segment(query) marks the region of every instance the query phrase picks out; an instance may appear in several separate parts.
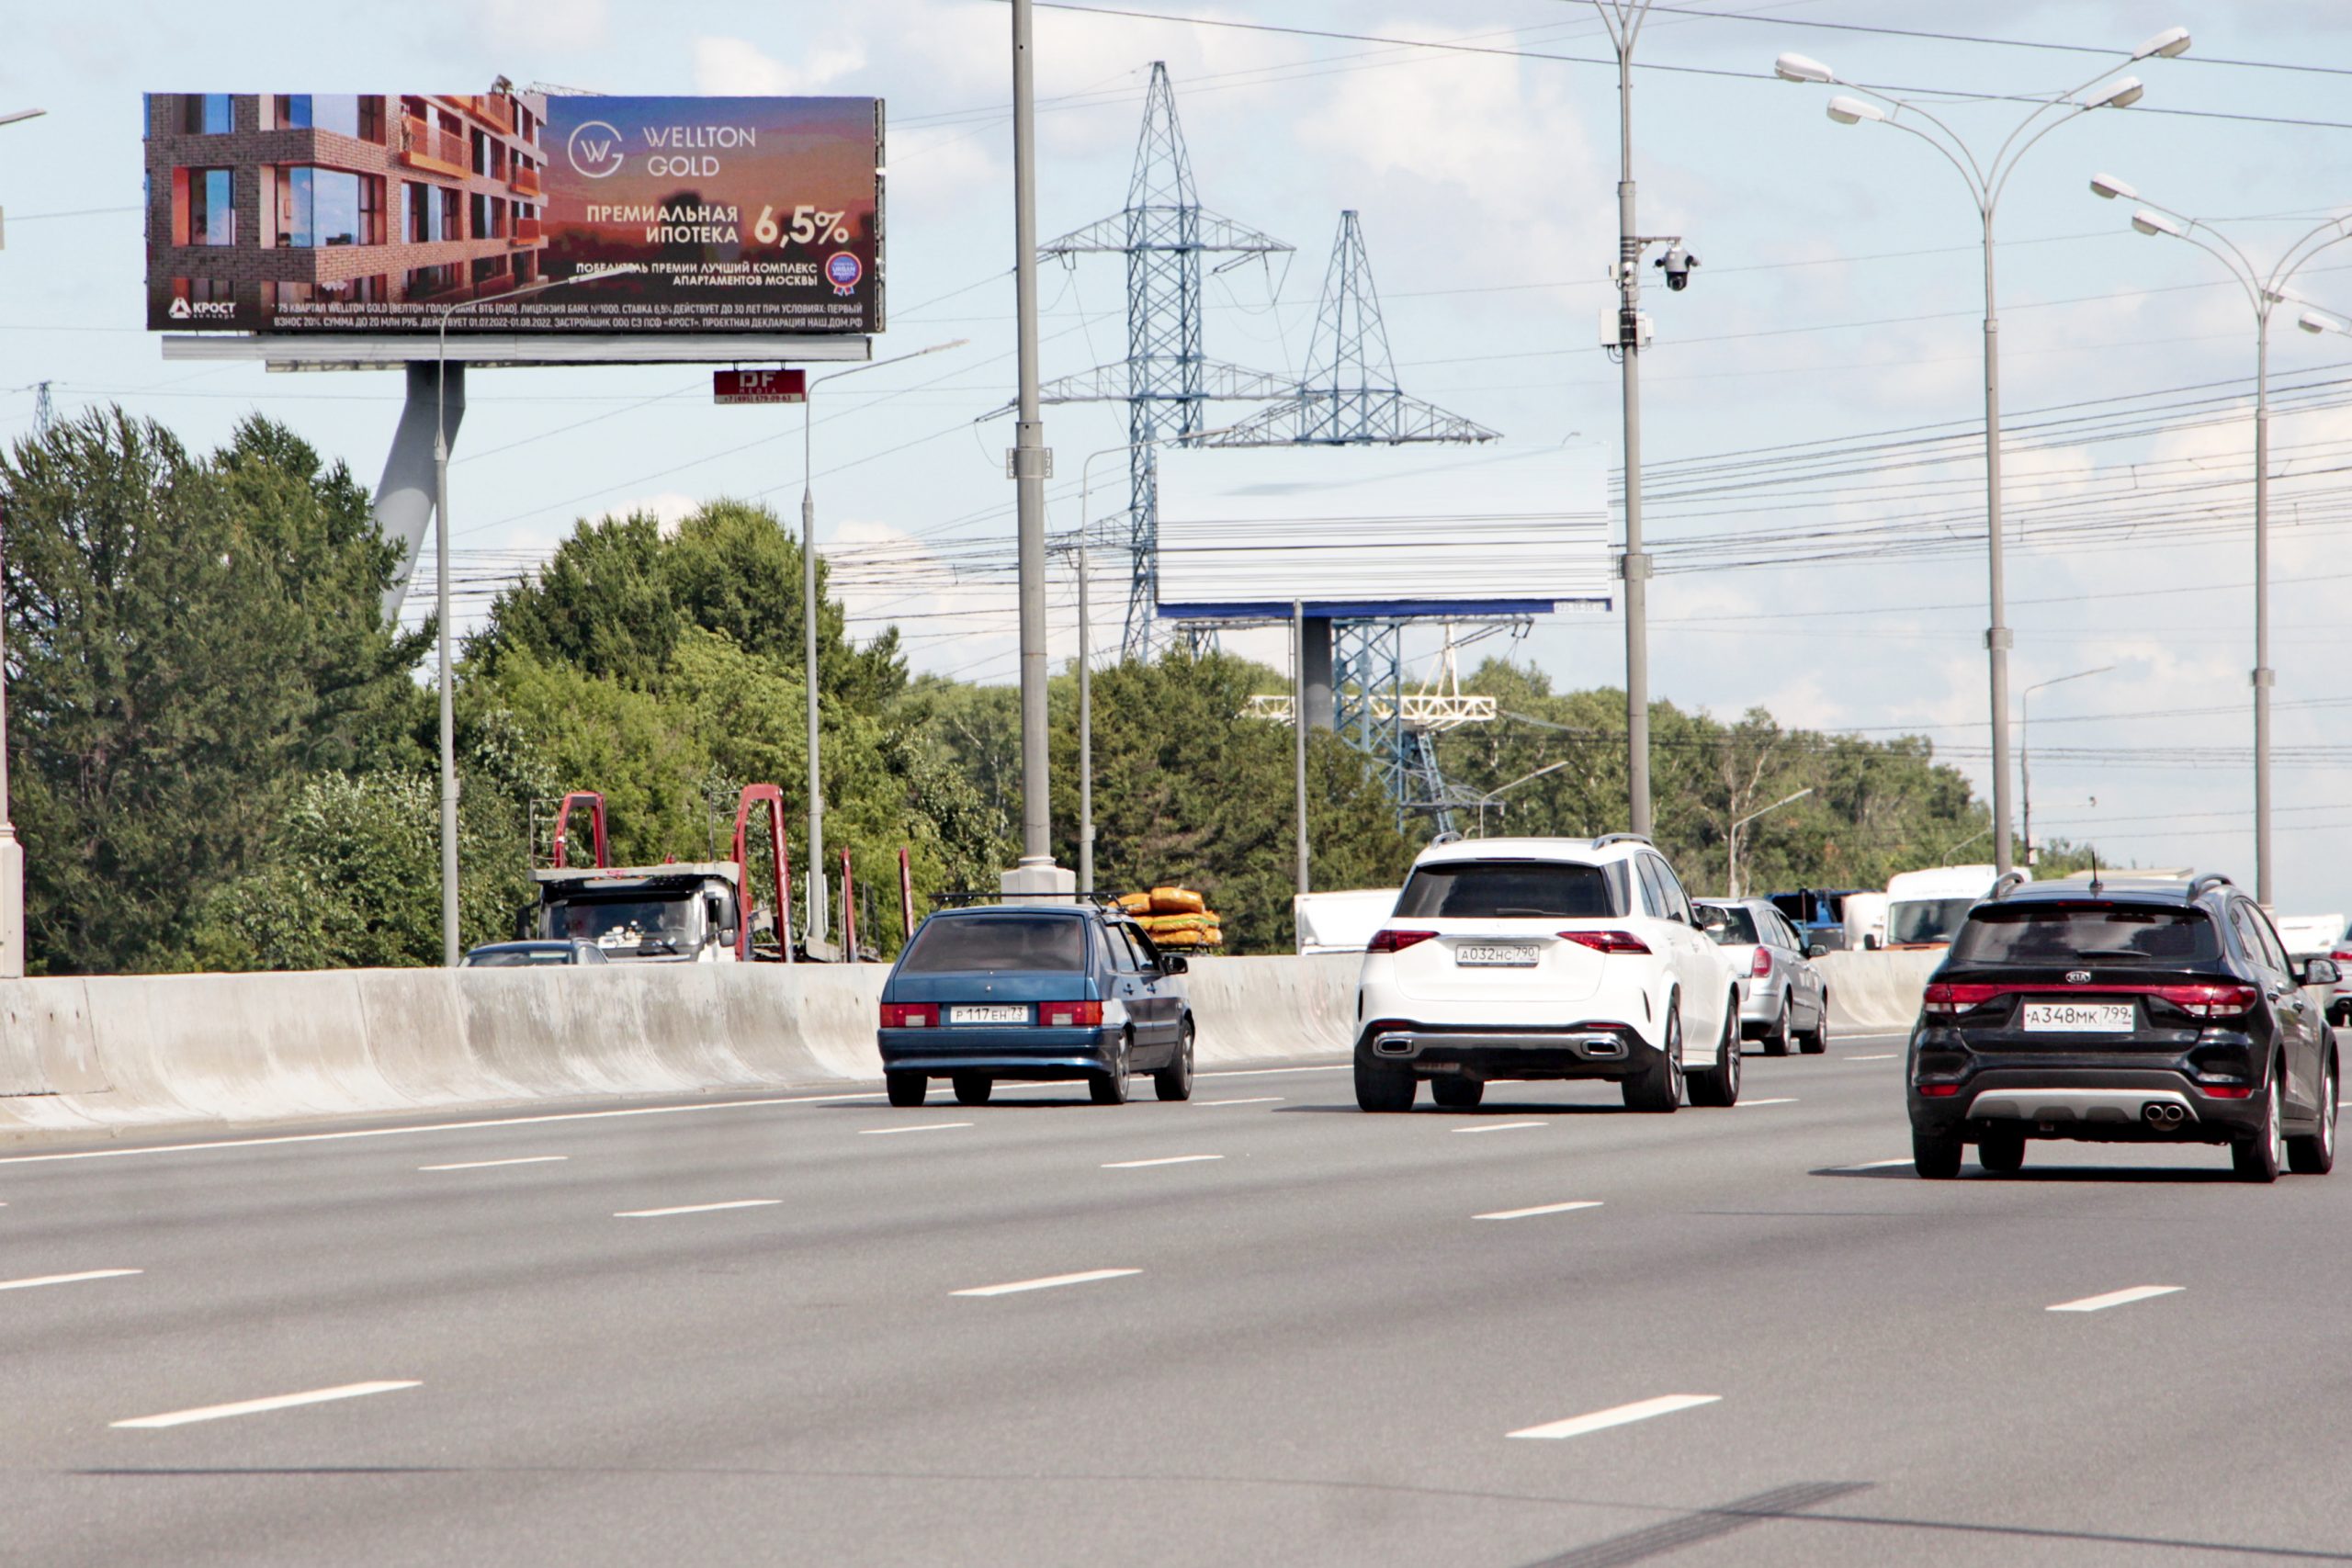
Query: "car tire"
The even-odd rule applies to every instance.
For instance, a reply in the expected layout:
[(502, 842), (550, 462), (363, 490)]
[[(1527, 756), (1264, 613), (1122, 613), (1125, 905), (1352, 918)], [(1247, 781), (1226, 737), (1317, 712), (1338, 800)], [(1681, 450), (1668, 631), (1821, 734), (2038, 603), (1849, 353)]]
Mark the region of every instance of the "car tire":
[(2264, 1122), (2253, 1133), (2232, 1143), (2233, 1168), (2239, 1180), (2261, 1184), (2274, 1183), (2280, 1172), (2284, 1153), (2283, 1122), (2279, 1082), (2283, 1068), (2274, 1064), (2265, 1101)]
[(2011, 1175), (2019, 1172), (2025, 1163), (2027, 1140), (2021, 1131), (1990, 1130), (1980, 1135), (1977, 1146), (1978, 1164), (1988, 1172), (2000, 1175)]
[[(1742, 1074), (1742, 1055), (1737, 1026), (1737, 1004), (1736, 993), (1727, 999), (1724, 1023), (1719, 1045), (1719, 1065), (1713, 1068), (1688, 1075), (1690, 1100), (1695, 1105), (1725, 1109), (1737, 1103)], [(1782, 1055), (1786, 1046), (1784, 1001), (1782, 1020)]]
[(1683, 1095), (1684, 1082), (1681, 1068), (1681, 1029), (1679, 997), (1668, 1003), (1665, 1050), (1638, 1074), (1623, 1080), (1623, 1104), (1630, 1111), (1652, 1113), (1670, 1113), (1679, 1109)]
[(1091, 1099), (1097, 1105), (1118, 1105), (1126, 1103), (1129, 1098), (1132, 1036), (1122, 1033), (1112, 1068), (1091, 1075), (1088, 1081)]
[(1828, 1046), (1830, 1031), (1828, 994), (1825, 988), (1821, 996), (1817, 1019), (1814, 1030), (1798, 1037), (1799, 1047), (1804, 1054), (1814, 1055), (1825, 1054)]
[(1193, 1092), (1195, 1030), (1192, 1021), (1188, 1018), (1182, 1023), (1178, 1048), (1169, 1066), (1155, 1071), (1153, 1077), (1155, 1094), (1160, 1101), (1187, 1101)]
[(1962, 1156), (1962, 1143), (1957, 1136), (1947, 1134), (1927, 1134), (1915, 1129), (1913, 1134), (1915, 1171), (1923, 1179), (1951, 1179), (1959, 1175)]
[(1354, 1084), (1359, 1108), (1367, 1112), (1408, 1112), (1413, 1106), (1418, 1086), (1411, 1069), (1371, 1061), (1359, 1053), (1354, 1064)]
[(1785, 994), (1775, 1020), (1769, 1032), (1761, 1037), (1763, 1052), (1768, 1056), (1785, 1056), (1791, 1052), (1792, 1022), (1790, 1005)]
[(990, 1098), (994, 1080), (986, 1074), (960, 1072), (951, 1077), (955, 1097), (958, 1103), (972, 1106), (987, 1104)]
[(2288, 1166), (2293, 1173), (2304, 1175), (2326, 1175), (2332, 1170), (2335, 1159), (2338, 1101), (2338, 1073), (2332, 1060), (2323, 1073), (2322, 1110), (2318, 1125), (2313, 1134), (2287, 1139)]
[(1439, 1107), (1453, 1110), (1466, 1110), (1477, 1107), (1482, 1101), (1485, 1086), (1484, 1080), (1464, 1076), (1450, 1075), (1433, 1077), (1430, 1082), (1432, 1099)]
[(928, 1077), (922, 1073), (886, 1072), (886, 1088), (888, 1103), (894, 1107), (906, 1108), (919, 1107), (924, 1103), (928, 1088)]

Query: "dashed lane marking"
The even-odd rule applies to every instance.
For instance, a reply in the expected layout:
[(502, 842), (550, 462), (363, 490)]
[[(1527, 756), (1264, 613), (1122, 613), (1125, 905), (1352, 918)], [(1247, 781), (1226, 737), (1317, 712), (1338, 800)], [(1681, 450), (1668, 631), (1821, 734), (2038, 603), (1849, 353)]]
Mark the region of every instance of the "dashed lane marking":
[(1220, 1155), (1186, 1155), (1107, 1163), (1101, 1167), (1106, 1169), (1132, 1169), (1221, 1160), (1225, 1157)]
[(784, 1201), (772, 1199), (753, 1199), (650, 1209), (641, 1211), (616, 1212), (613, 1217), (627, 1218), (663, 1217), (776, 1205)]
[(1722, 1395), (1669, 1394), (1510, 1432), (1508, 1438), (1535, 1439), (1565, 1439), (1719, 1402)]
[(158, 1429), (193, 1423), (268, 1412), (407, 1389), (422, 1385), (419, 1380), (369, 1382), (203, 1407), (113, 1422), (111, 1427), (131, 1429)]
[(1796, 1097), (1779, 1097), (1756, 1100), (1744, 1100), (1736, 1102), (1738, 1106), (1747, 1107), (1778, 1105), (1799, 1102)]
[(862, 1129), (858, 1135), (885, 1135), (941, 1131), (973, 1127), (974, 1123), (968, 1121), (956, 1122), (922, 1124)]
[(1591, 1209), (1602, 1206), (1600, 1201), (1571, 1201), (1531, 1207), (1481, 1213), (1472, 1216), (1473, 1220), (1487, 1221), (1510, 1220)]
[(1136, 1275), (1142, 1271), (1138, 1269), (1116, 1268), (1091, 1270), (956, 1291), (950, 1294), (960, 1297), (993, 1297), (1062, 1287)]
[(2091, 1313), (2182, 1292), (2186, 1287), (2171, 1285), (2143, 1285), (2052, 1305), (2045, 1310), (2055, 1313)]
[(566, 1161), (569, 1156), (540, 1156), (464, 1162), (421, 1167), (416, 1168), (421, 1172), (437, 1172), (469, 1170)]
[(1916, 1162), (1913, 1156), (1902, 1157), (1830, 1168), (1838, 1171), (1855, 1172), (1910, 1166)]
[(1550, 1125), (1546, 1121), (1522, 1121), (1456, 1127), (1450, 1130), (1457, 1134), (1477, 1134), (1543, 1127)]
[(137, 1269), (107, 1269), (0, 1281), (0, 1291), (28, 1289), (138, 1275), (144, 1271)]
[(1268, 1097), (1256, 1097), (1212, 1101), (1195, 1102), (1202, 1107), (1244, 1105), (1278, 1102), (1283, 1100), (1285, 1097), (1272, 1096)]
[(1846, 1056), (1845, 1060), (1855, 1062), (1866, 1062), (1896, 1059), (1901, 1053), (1883, 1053)]

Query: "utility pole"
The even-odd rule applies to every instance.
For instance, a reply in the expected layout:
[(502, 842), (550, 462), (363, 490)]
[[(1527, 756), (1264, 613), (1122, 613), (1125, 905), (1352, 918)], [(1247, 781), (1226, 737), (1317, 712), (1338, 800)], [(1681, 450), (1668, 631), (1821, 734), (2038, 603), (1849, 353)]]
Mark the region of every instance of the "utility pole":
[(1310, 891), (1310, 871), (1307, 807), (1306, 760), (1308, 726), (1306, 721), (1304, 673), (1305, 642), (1303, 603), (1295, 600), (1292, 632), (1294, 761), (1295, 771), (1295, 877), (1297, 895), (1304, 896)]
[(1036, 271), (1034, 59), (1031, 0), (1012, 0), (1018, 371), (1018, 403), (1015, 442), (1008, 466), (1016, 483), (1019, 627), (1019, 666), (1023, 773), (1023, 851), (1018, 867), (1004, 879), (1006, 892), (1070, 892), (1075, 878), (1055, 867), (1051, 852), (1046, 623), (1045, 484), (1051, 460), (1043, 442), (1040, 400)]
[(1646, 589), (1652, 559), (1643, 547), (1639, 368), (1639, 265), (1645, 243), (1637, 231), (1632, 155), (1631, 59), (1651, 0), (1594, 0), (1617, 51), (1621, 117), (1621, 177), (1617, 186), (1621, 237), (1616, 280), (1620, 294), (1618, 342), (1622, 367), (1623, 438), (1625, 545), (1622, 558), (1626, 652), (1625, 661), (1630, 830), (1645, 835), (1652, 833), (1646, 633)]

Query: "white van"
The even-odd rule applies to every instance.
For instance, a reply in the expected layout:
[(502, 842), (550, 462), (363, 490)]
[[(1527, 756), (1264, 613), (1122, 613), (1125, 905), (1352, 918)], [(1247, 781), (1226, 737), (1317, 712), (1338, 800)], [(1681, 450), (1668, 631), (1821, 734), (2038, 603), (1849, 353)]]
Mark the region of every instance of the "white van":
[[(1990, 895), (1999, 876), (1991, 863), (1924, 869), (1894, 875), (1886, 889), (1887, 908), (1883, 945), (1893, 950), (1918, 950), (1947, 946), (1974, 904)], [(2030, 881), (2030, 871), (2018, 874)]]

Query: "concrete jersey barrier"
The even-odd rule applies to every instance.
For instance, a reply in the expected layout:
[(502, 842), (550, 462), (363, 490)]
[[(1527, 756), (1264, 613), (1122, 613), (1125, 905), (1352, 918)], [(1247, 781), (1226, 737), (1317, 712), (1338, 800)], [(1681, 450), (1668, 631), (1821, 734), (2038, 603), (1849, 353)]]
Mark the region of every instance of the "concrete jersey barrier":
[[(362, 970), (263, 974), (65, 977), (0, 982), (0, 1135), (209, 1122), (244, 1122), (608, 1095), (673, 1094), (879, 1080), (874, 1031), (886, 965), (676, 965), (592, 969)], [(1357, 959), (1347, 956), (1195, 959), (1189, 985), (1199, 1029), (1195, 1060), (1204, 1066), (1335, 1055), (1350, 1044)]]
[(1911, 951), (1833, 952), (1813, 961), (1828, 987), (1833, 1028), (1878, 1032), (1907, 1032), (1917, 1021), (1927, 979), (1946, 957), (1946, 949)]

